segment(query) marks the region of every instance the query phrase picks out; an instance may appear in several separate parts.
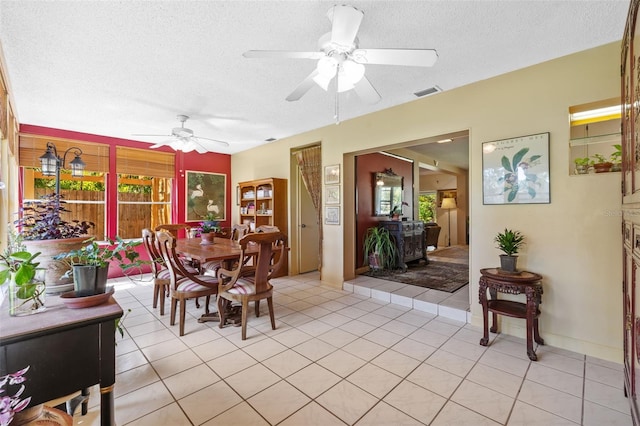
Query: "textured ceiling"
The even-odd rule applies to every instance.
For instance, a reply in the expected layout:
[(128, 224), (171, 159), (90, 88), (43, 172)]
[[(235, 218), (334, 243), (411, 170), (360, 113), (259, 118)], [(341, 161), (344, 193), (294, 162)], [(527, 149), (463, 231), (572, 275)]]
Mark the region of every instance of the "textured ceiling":
[[(318, 1), (0, 1), (0, 38), (19, 122), (155, 143), (164, 138), (133, 137), (136, 133), (168, 135), (178, 124), (177, 113), (192, 116), (186, 124), (199, 136), (229, 141), (231, 147), (207, 146), (213, 151), (232, 154), (264, 143), (269, 137), (278, 139), (334, 123), (335, 95), (316, 86), (297, 102), (286, 102), (285, 97), (315, 68), (315, 61), (298, 59), (246, 59), (241, 53), (253, 49), (315, 51), (319, 37), (331, 29), (326, 13), (334, 2)], [(341, 121), (417, 99), (412, 93), (437, 85), (444, 91), (544, 61), (621, 39), (629, 2), (623, 1), (354, 1), (349, 3), (365, 12), (358, 36), (361, 48), (436, 48), (440, 58), (432, 68), (368, 65), (365, 74), (383, 98), (373, 106), (360, 101), (352, 91), (340, 95), (339, 114)]]

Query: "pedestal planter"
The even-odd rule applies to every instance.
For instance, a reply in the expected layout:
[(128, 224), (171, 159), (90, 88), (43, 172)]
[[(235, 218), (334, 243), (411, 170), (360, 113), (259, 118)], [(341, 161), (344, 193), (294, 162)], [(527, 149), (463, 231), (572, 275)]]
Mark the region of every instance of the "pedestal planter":
[(97, 294), (105, 293), (108, 274), (108, 265), (103, 267), (88, 265), (73, 265), (73, 273), (74, 289), (78, 297), (91, 296)]
[(63, 277), (70, 268), (69, 264), (64, 260), (56, 260), (52, 258), (61, 253), (69, 252), (73, 250), (77, 250), (84, 246), (87, 237), (78, 237), (78, 238), (43, 240), (25, 240), (23, 242), (28, 251), (33, 253), (40, 252), (41, 254), (38, 259), (40, 263), (40, 267), (45, 268), (45, 272), (44, 281), (46, 285), (46, 293), (53, 294), (70, 290), (72, 279), (69, 277)]

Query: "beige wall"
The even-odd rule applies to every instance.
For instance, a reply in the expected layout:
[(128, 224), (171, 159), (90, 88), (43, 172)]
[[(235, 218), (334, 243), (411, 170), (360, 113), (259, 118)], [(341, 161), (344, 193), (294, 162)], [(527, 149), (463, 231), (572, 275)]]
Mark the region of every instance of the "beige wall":
[[(496, 266), (498, 253), (493, 244), (493, 236), (505, 227), (521, 230), (527, 238), (527, 244), (521, 256), (519, 266), (542, 274), (544, 278), (544, 292), (540, 325), (542, 337), (550, 345), (622, 362), (621, 297), (620, 174), (569, 176), (569, 137), (568, 106), (619, 96), (619, 42), (607, 45), (435, 95), (377, 113), (298, 135), (232, 156), (232, 176), (234, 183), (260, 177), (289, 177), (291, 148), (322, 141), (323, 165), (341, 164), (343, 175), (341, 183), (343, 196), (341, 226), (325, 226), (323, 282), (339, 287), (345, 279), (353, 276), (353, 153), (385, 146), (399, 147), (427, 137), (468, 129), (470, 134), (469, 206), (471, 232), (470, 279), (472, 323), (481, 325), (481, 310), (478, 303), (477, 286), (480, 268)], [(485, 206), (482, 202), (481, 142), (532, 134), (550, 131), (551, 203), (542, 205)], [(502, 320), (503, 332), (524, 336), (523, 320)]]

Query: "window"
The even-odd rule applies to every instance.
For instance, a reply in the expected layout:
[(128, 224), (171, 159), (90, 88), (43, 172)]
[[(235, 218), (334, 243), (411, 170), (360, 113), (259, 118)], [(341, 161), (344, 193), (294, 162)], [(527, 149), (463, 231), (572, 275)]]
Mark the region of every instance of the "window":
[(141, 228), (154, 228), (159, 224), (171, 222), (171, 191), (174, 172), (174, 154), (161, 152), (122, 147), (117, 147), (118, 195), (118, 235), (125, 239), (140, 238)]
[(435, 222), (436, 216), (436, 191), (426, 192), (420, 194), (418, 199), (419, 207), (419, 220), (423, 221), (426, 223), (431, 222)]
[[(106, 235), (105, 228), (106, 224), (105, 183), (105, 174), (100, 172), (85, 172), (85, 176), (81, 178), (72, 178), (70, 172), (62, 169), (60, 177), (60, 193), (66, 203), (65, 208), (71, 212), (61, 214), (62, 219), (68, 222), (78, 219), (93, 222), (96, 226), (89, 230), (89, 235), (99, 240), (104, 240)], [(55, 176), (43, 176), (39, 169), (24, 167), (24, 187), (23, 202), (35, 201), (44, 196), (55, 192)]]

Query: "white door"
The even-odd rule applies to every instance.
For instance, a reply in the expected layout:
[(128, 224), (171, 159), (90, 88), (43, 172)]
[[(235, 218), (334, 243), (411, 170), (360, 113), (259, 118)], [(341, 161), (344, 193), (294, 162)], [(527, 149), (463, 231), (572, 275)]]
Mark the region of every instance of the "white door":
[(317, 270), (319, 262), (318, 258), (319, 250), (319, 227), (317, 213), (313, 205), (311, 197), (306, 188), (298, 169), (297, 177), (298, 181), (298, 222), (299, 230), (298, 234), (299, 238), (298, 244), (299, 250), (299, 273), (304, 273)]

